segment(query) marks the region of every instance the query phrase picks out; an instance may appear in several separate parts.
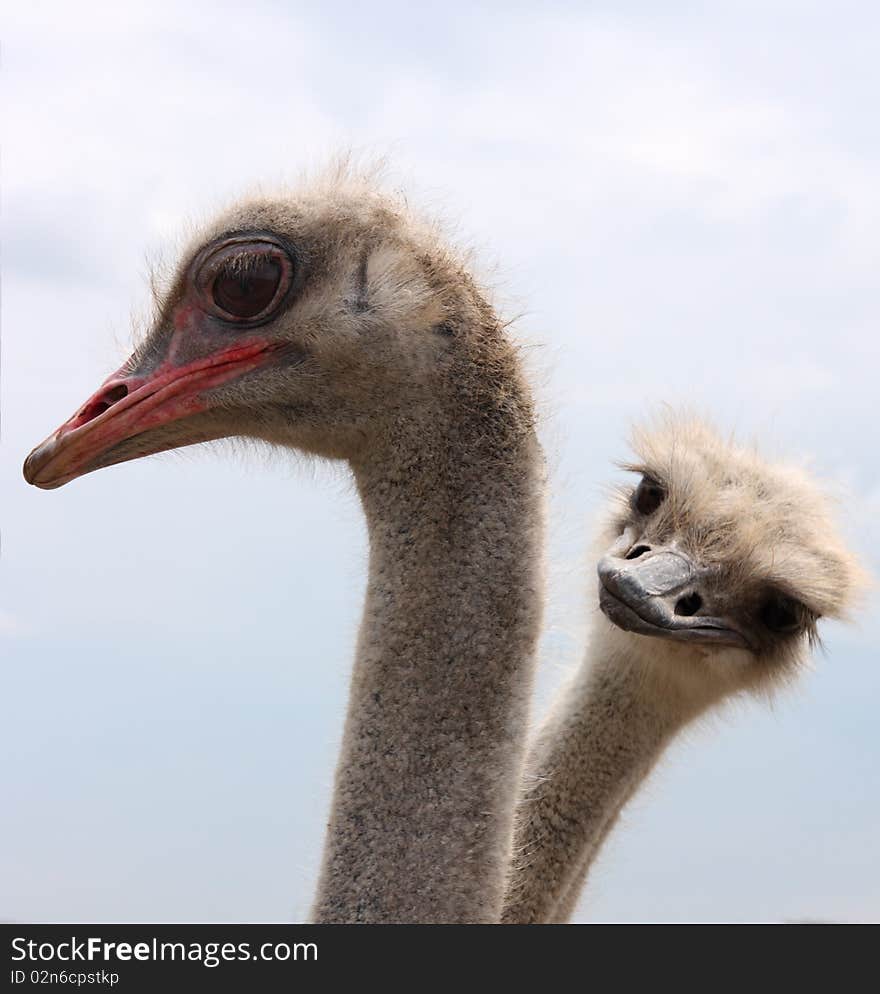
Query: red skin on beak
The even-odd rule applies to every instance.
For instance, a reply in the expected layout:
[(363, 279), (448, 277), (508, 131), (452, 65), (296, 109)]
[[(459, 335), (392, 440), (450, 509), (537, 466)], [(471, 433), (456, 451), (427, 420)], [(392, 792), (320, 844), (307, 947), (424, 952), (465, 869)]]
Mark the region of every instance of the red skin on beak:
[[(147, 375), (124, 374), (125, 367), (110, 376), (77, 413), (62, 425), (27, 457), (23, 470), (26, 481), (43, 489), (54, 489), (89, 471), (100, 457), (118, 443), (147, 431), (209, 409), (202, 395), (208, 390), (267, 364), (278, 346), (268, 340), (249, 337), (248, 342), (235, 344), (177, 366), (170, 357)], [(170, 356), (176, 352), (173, 338)], [(158, 446), (148, 452), (161, 451), (162, 447)]]
[[(278, 310), (293, 279), (293, 264), (285, 249), (270, 239), (241, 236), (208, 247), (195, 257), (182, 281), (182, 293), (167, 312), (146, 356), (132, 360), (109, 377), (78, 411), (27, 457), (23, 470), (26, 481), (44, 489), (54, 489), (85, 473), (115, 463), (224, 435), (221, 423), (199, 418), (175, 431), (156, 430), (209, 411), (214, 404), (206, 395), (216, 387), (277, 361), (286, 350), (284, 344), (265, 337), (256, 331)], [(253, 318), (246, 315), (253, 302), (244, 299), (243, 315), (221, 307), (215, 298), (214, 280), (229, 281), (216, 257), (238, 252), (269, 266), (255, 272), (253, 288), (258, 308)], [(274, 290), (272, 300), (266, 299), (266, 288)], [(253, 320), (263, 314), (264, 320), (255, 327)]]

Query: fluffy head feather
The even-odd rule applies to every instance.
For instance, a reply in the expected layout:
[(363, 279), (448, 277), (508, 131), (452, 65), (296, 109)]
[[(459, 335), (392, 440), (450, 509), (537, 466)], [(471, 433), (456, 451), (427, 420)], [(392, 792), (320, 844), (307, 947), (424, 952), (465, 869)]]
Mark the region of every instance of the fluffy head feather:
[[(821, 617), (846, 618), (857, 601), (866, 576), (839, 532), (832, 502), (817, 482), (800, 467), (767, 461), (754, 449), (735, 443), (695, 416), (669, 414), (634, 429), (631, 442), (636, 458), (622, 466), (658, 486), (663, 498), (648, 514), (639, 510), (637, 492), (631, 486), (616, 491), (604, 544), (620, 543), (622, 534), (631, 537), (631, 549), (678, 549), (701, 569), (701, 593), (712, 601), (713, 612), (731, 620), (749, 639), (750, 649), (665, 641), (616, 629), (607, 621), (607, 638), (642, 657), (652, 674), (680, 681), (688, 691), (728, 693), (739, 689), (764, 689), (788, 678), (816, 640)], [(766, 623), (779, 620), (768, 613), (781, 603), (790, 614), (783, 626)]]

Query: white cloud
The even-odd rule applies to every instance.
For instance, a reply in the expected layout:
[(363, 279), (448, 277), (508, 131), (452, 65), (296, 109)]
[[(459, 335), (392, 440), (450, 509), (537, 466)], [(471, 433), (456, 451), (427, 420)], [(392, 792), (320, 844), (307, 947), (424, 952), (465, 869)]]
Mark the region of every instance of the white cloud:
[(5, 636), (14, 636), (22, 633), (23, 627), (17, 619), (12, 613), (0, 609), (0, 637)]

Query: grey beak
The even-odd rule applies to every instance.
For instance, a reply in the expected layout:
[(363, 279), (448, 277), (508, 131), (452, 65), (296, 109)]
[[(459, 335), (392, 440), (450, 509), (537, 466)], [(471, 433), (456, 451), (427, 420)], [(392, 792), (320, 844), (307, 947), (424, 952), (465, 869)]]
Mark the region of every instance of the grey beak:
[(677, 548), (632, 544), (626, 535), (598, 564), (600, 608), (613, 623), (624, 630), (655, 637), (749, 648), (749, 641), (730, 618), (713, 616), (707, 581), (708, 573), (685, 552)]

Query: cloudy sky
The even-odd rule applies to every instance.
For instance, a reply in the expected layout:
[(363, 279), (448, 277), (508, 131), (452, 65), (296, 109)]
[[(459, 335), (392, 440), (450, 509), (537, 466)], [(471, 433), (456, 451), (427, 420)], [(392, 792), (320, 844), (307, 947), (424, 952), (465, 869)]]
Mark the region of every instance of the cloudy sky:
[[(776, 454), (809, 460), (843, 501), (845, 529), (874, 571), (880, 570), (880, 453), (877, 446), (880, 236), (880, 62), (875, 58), (880, 9), (867, 3), (609, 4), (369, 4), (29, 3), (5, 12), (0, 637), (2, 647), (0, 919), (43, 921), (284, 921), (305, 916), (313, 889), (364, 581), (366, 546), (360, 511), (346, 475), (281, 458), (269, 463), (203, 448), (112, 468), (47, 494), (24, 485), (19, 466), (28, 450), (67, 417), (126, 354), (131, 316), (144, 306), (149, 259), (171, 252), (184, 226), (255, 183), (289, 179), (343, 148), (390, 159), (389, 181), (450, 222), (477, 254), (531, 354), (552, 481), (548, 629), (542, 648), (541, 700), (581, 653), (594, 570), (582, 551), (631, 421), (661, 402), (688, 403)], [(856, 627), (825, 626), (826, 655), (775, 708), (745, 703), (674, 748), (609, 843), (577, 915), (580, 921), (880, 921), (880, 733), (876, 713), (880, 635), (875, 597)]]

